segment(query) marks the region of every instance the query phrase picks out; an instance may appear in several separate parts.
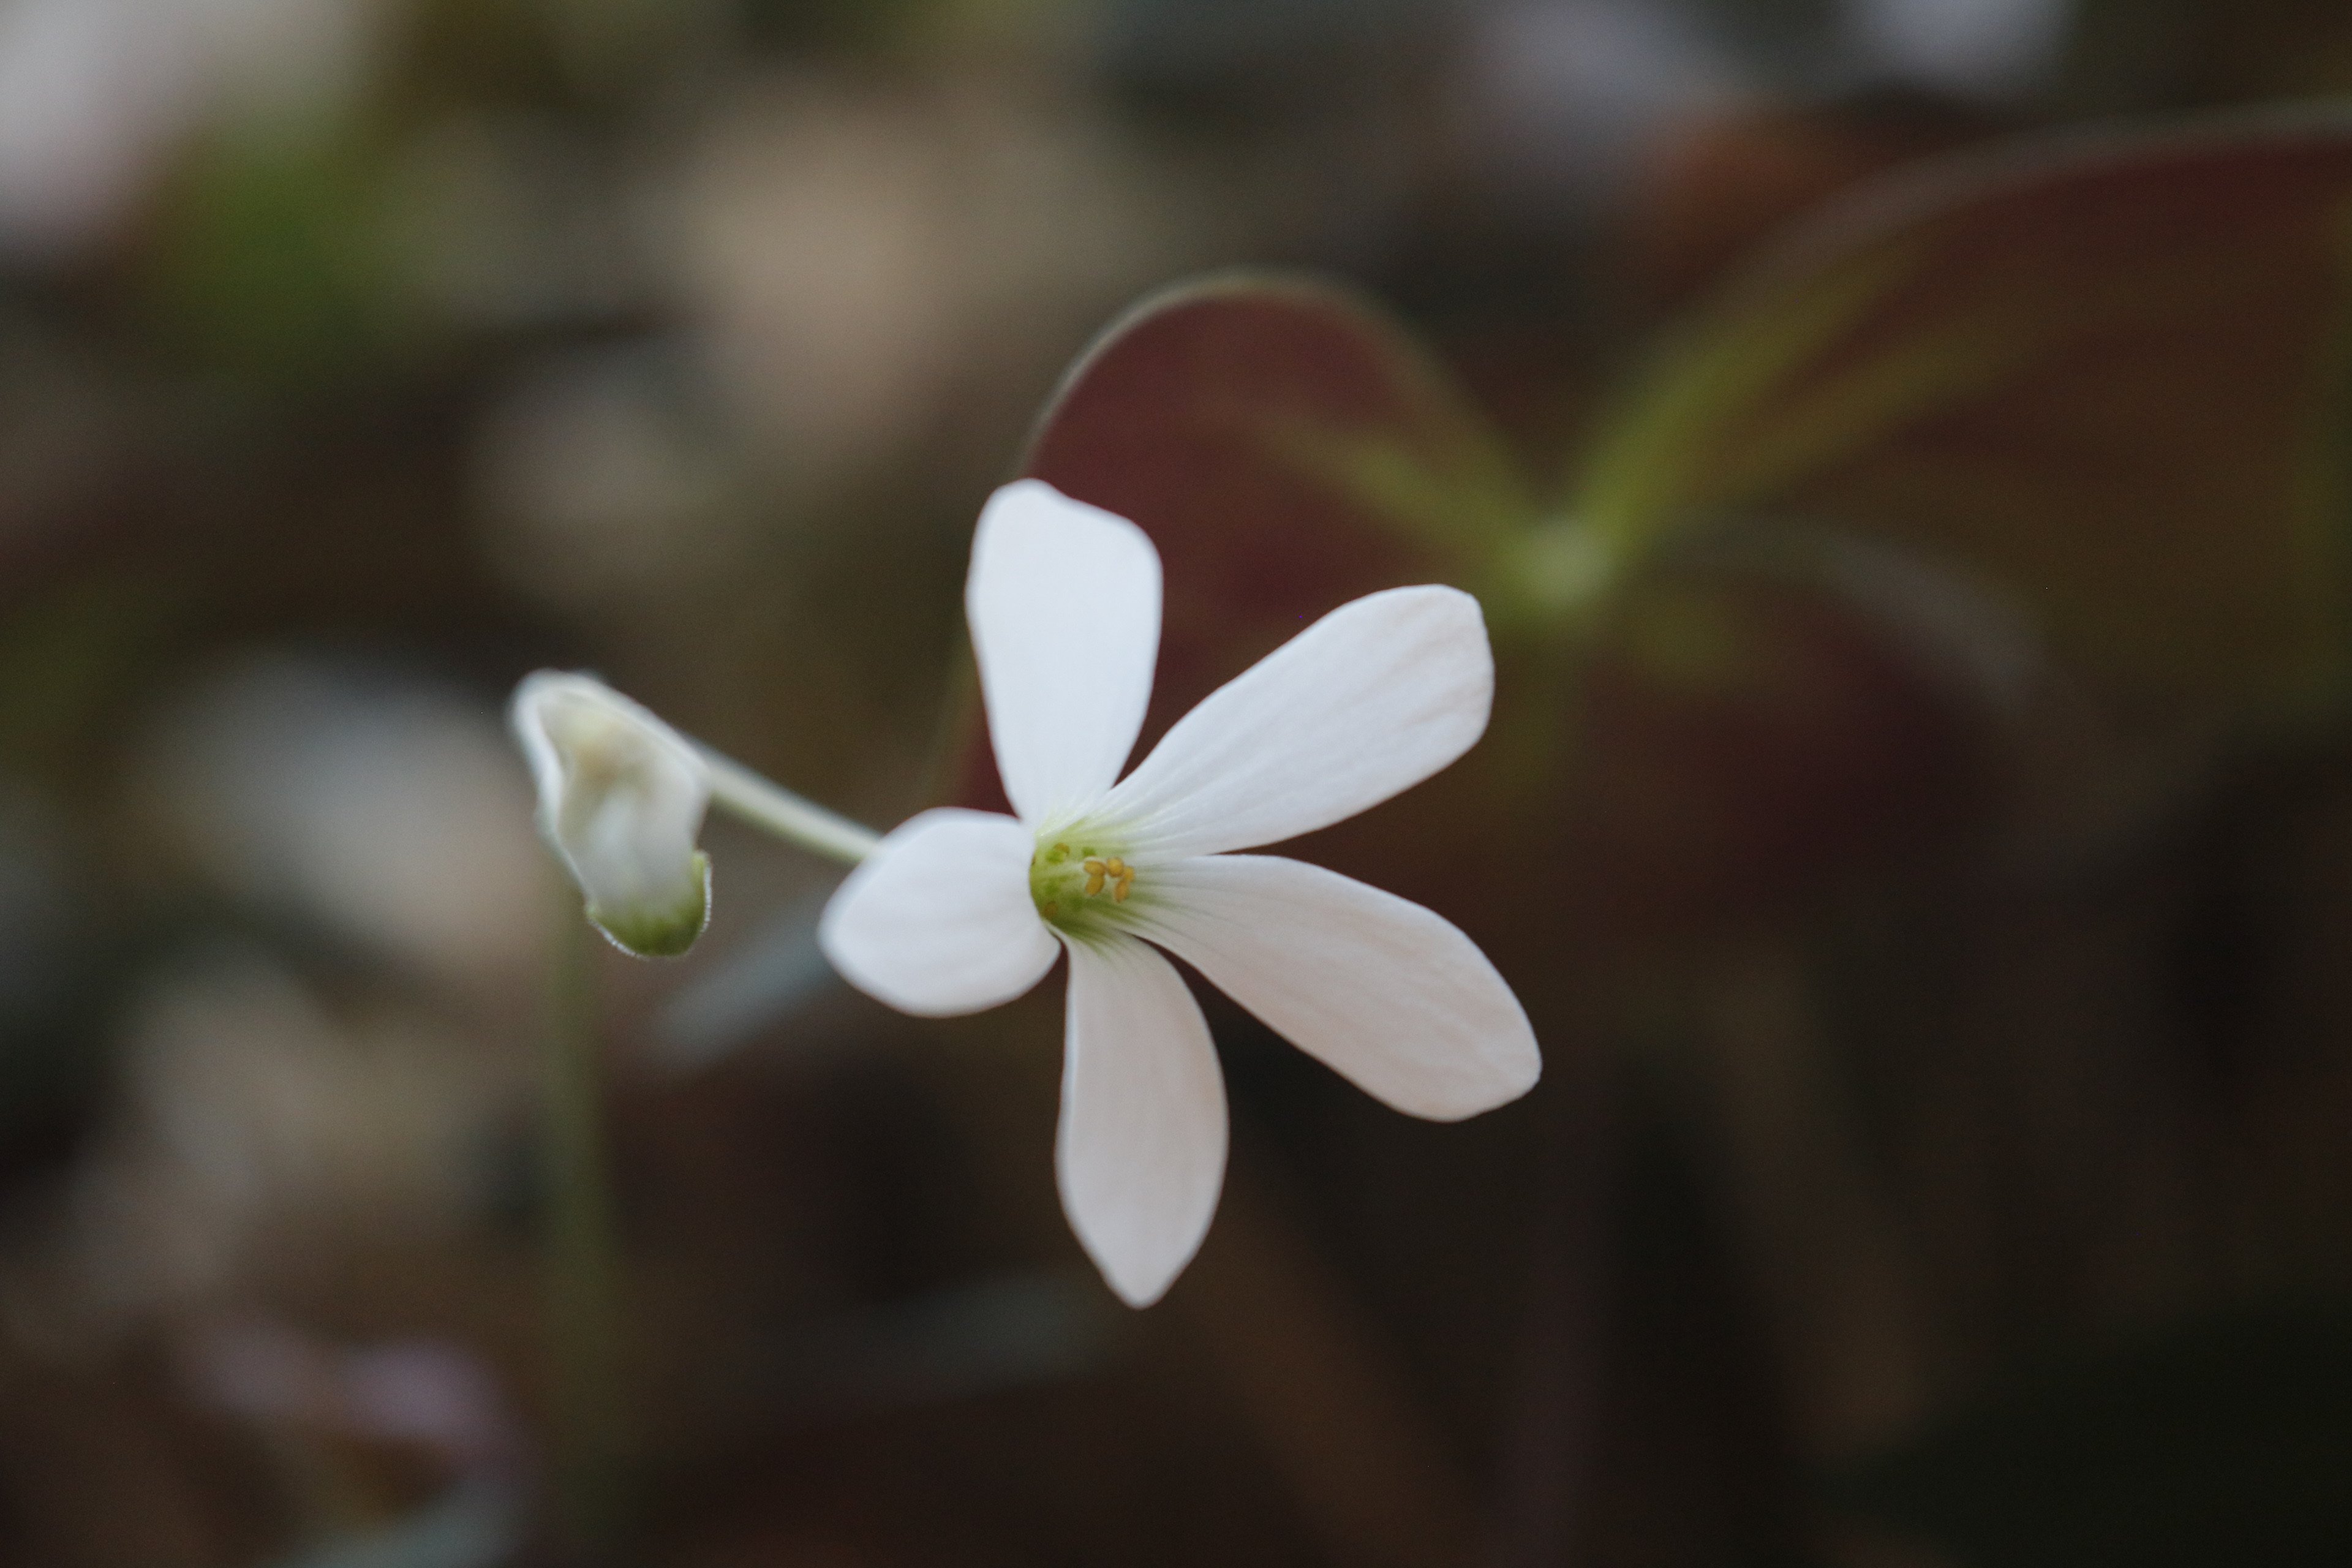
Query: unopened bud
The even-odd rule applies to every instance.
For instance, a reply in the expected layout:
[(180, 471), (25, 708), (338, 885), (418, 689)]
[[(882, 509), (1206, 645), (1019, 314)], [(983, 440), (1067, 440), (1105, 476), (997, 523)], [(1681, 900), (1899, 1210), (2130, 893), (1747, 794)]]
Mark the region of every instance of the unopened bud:
[(652, 713), (590, 676), (542, 670), (520, 682), (509, 706), (510, 724), (535, 775), (541, 829), (585, 896), (587, 915), (616, 945), (637, 956), (676, 956), (688, 950), (707, 924), (709, 906), (709, 864), (696, 844), (710, 790), (709, 770), (692, 746)]

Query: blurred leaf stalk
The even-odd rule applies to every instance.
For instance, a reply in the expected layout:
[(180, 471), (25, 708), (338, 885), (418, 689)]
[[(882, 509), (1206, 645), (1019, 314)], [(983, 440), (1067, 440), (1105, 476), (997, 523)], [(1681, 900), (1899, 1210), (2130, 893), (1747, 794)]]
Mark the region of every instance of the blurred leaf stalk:
[(554, 943), (541, 1055), (542, 1096), (538, 1142), (541, 1187), (548, 1355), (553, 1418), (550, 1453), (553, 1501), (563, 1551), (583, 1563), (627, 1562), (635, 1501), (622, 1274), (604, 1130), (604, 1076), (589, 932), (568, 888), (561, 899), (561, 931)]

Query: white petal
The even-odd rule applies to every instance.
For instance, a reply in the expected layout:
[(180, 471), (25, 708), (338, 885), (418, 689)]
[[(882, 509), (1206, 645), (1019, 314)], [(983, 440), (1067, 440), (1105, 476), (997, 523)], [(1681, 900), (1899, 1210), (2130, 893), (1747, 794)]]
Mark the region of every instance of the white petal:
[(1150, 901), (1134, 904), (1139, 932), (1169, 948), (1284, 1037), (1396, 1110), (1432, 1119), (1455, 1121), (1524, 1095), (1540, 1075), (1540, 1058), (1530, 1026), (1510, 988), (1482, 952), (1457, 927), (1421, 906), (1316, 866), (1278, 857), (1221, 856), (1174, 863), (1150, 871)]
[(1385, 590), (1339, 607), (1210, 696), (1180, 721), (1099, 809), (1099, 820), (1131, 823), (1129, 859), (1210, 854), (1278, 841), (1342, 820), (1418, 783), (1459, 757), (1484, 731), (1491, 702), (1494, 667), (1479, 606), (1471, 595), (1441, 585)]
[(824, 952), (845, 979), (876, 998), (909, 1014), (937, 1017), (975, 1012), (1011, 1000), (1030, 989), (1052, 965), (1058, 947), (1033, 904), (1028, 878), (1034, 837), (1013, 818), (998, 814), (944, 807), (920, 813), (887, 836), (835, 892), (820, 921), (818, 936)]
[(1183, 981), (1164, 957), (1139, 942), (1118, 936), (1106, 942), (1071, 943), (1065, 1066), (1056, 1163), (1064, 1205), (1075, 1231), (1116, 1292), (1138, 1308), (1156, 1300), (1194, 1254), (1205, 1234), (1221, 1188), (1227, 1145), (1227, 1117), (1221, 1071), (1205, 1022)]
[(538, 791), (541, 830), (585, 895), (590, 916), (625, 949), (644, 954), (684, 952), (700, 932), (708, 914), (707, 863), (695, 846), (710, 792), (709, 769), (691, 745), (648, 710), (589, 676), (541, 670), (520, 682), (509, 705), (509, 723), (530, 766)]
[(1136, 742), (1150, 695), (1160, 632), (1161, 585), (1159, 554), (1139, 528), (1109, 512), (1070, 500), (1039, 480), (1024, 480), (999, 489), (983, 510), (975, 535), (965, 603), (996, 757), (1008, 799), (1032, 826), (1070, 817), (1094, 805), (1109, 789)]

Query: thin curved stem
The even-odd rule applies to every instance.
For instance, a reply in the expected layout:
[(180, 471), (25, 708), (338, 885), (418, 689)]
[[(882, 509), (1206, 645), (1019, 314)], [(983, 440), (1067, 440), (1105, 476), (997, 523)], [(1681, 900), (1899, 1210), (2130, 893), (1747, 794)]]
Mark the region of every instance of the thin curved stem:
[(879, 842), (880, 836), (859, 824), (818, 806), (730, 758), (698, 743), (698, 748), (710, 772), (713, 803), (748, 822), (818, 854), (852, 865), (864, 860)]

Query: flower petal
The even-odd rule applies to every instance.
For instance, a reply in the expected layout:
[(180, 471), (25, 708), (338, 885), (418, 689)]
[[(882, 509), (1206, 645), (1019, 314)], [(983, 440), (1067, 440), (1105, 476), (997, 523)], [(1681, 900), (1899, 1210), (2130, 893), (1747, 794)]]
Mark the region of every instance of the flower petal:
[(1024, 480), (999, 489), (983, 511), (975, 534), (965, 603), (996, 756), (1008, 800), (1033, 827), (1085, 811), (1108, 792), (1133, 747), (1149, 701), (1160, 634), (1161, 584), (1159, 554), (1140, 529), (1124, 519), (1066, 497), (1039, 480)]
[(1478, 603), (1467, 594), (1442, 586), (1417, 586), (1372, 594), (1335, 610), (1202, 701), (1181, 721), (1099, 808), (1100, 819), (1131, 824), (1129, 858), (1202, 855), (1279, 841), (1339, 821), (1401, 792), (1446, 766), (1476, 742), (1486, 723), (1493, 689), (1492, 658)]
[(1151, 901), (1135, 906), (1137, 931), (1171, 950), (1287, 1039), (1396, 1110), (1435, 1120), (1455, 1120), (1495, 1108), (1525, 1093), (1540, 1076), (1540, 1056), (1528, 1021), (1508, 985), (1468, 937), (1439, 915), (1417, 904), (1318, 867), (1279, 857), (1221, 856), (1177, 862), (1150, 872)]
[(1163, 956), (1130, 938), (1116, 937), (1098, 942), (1072, 942), (1063, 1089), (1056, 1163), (1064, 1206), (1076, 1235), (1112, 1288), (1132, 1307), (1156, 1301), (1194, 1254), (1206, 1232), (1222, 1184), (1227, 1142), (1227, 1117), (1221, 1070), (1205, 1022), (1183, 981)]
[(817, 932), (824, 952), (846, 980), (882, 1002), (913, 1015), (940, 1017), (977, 1011), (1009, 1001), (1030, 989), (1053, 964), (1058, 946), (1034, 909), (1027, 879), (1034, 838), (1017, 820), (999, 814), (941, 807), (919, 814), (895, 830), (850, 875), (829, 900)]

